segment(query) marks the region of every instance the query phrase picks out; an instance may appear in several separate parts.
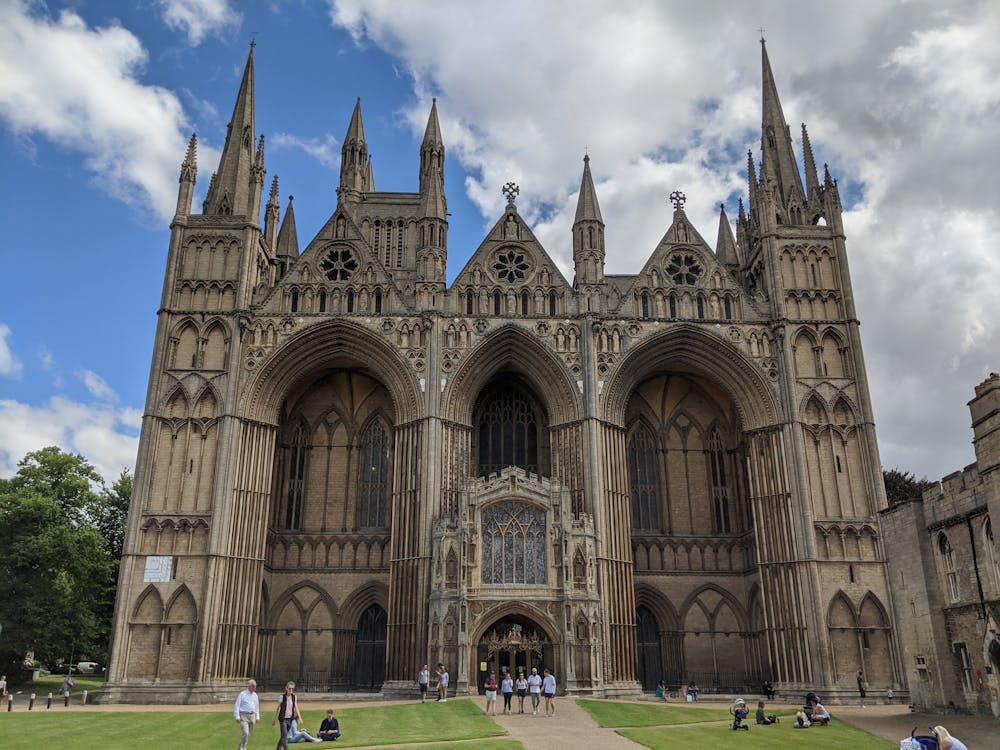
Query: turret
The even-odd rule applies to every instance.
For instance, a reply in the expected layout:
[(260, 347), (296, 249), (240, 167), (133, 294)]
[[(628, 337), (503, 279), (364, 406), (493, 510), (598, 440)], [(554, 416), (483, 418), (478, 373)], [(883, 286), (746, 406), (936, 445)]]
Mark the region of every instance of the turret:
[(299, 256), (299, 249), (293, 205), (294, 196), (289, 195), (288, 204), (280, 230), (277, 237), (275, 248), (275, 254), (279, 269), (279, 276), (284, 276), (290, 266)]
[(589, 155), (585, 155), (583, 173), (573, 229), (573, 252), (575, 272), (575, 283), (578, 287), (582, 284), (599, 283), (604, 281), (605, 246), (604, 231), (605, 227), (600, 210), (589, 164), (590, 160)]
[(821, 190), (813, 153), (807, 130), (805, 123), (801, 124), (803, 151), (803, 159), (806, 179), (808, 204), (811, 210), (815, 212), (820, 207), (821, 201)]
[(360, 97), (358, 97), (343, 144), (340, 177), (340, 184), (337, 192), (339, 201), (349, 203), (356, 203), (366, 191), (369, 165), (361, 112)]
[(185, 216), (190, 214), (197, 173), (197, 161), (196, 134), (191, 135), (185, 158), (182, 163), (180, 171), (178, 197), (176, 211), (177, 216)]
[(248, 201), (246, 214), (253, 219), (255, 223), (259, 222), (261, 201), (266, 172), (264, 168), (264, 136), (260, 135), (259, 141), (254, 163), (251, 169)]
[[(254, 178), (253, 171), (256, 165), (254, 150), (255, 135), (254, 112), (254, 42), (251, 47), (231, 120), (228, 125), (226, 139), (219, 166), (211, 184), (204, 205), (204, 213), (227, 215), (245, 213), (253, 215), (256, 222), (258, 214), (251, 211), (251, 188)], [(259, 212), (259, 198), (256, 206)]]
[(271, 253), (274, 253), (276, 248), (276, 241), (280, 216), (280, 206), (278, 198), (278, 178), (276, 174), (272, 181), (269, 198), (265, 210), (264, 233), (264, 243)]
[(423, 305), (429, 304), (429, 300), (445, 283), (447, 248), (447, 203), (444, 188), (444, 168), (445, 148), (442, 140), (435, 99), (429, 115), (421, 148), (421, 158), (419, 182), (421, 205), (420, 219), (418, 223), (419, 241), (416, 254), (417, 268), (420, 279), (433, 285), (422, 289)]
[(725, 211), (724, 204), (720, 204), (720, 210), (718, 236), (716, 247), (716, 254), (719, 261), (728, 268), (733, 269), (738, 268), (740, 264), (739, 255), (736, 245), (735, 239)]

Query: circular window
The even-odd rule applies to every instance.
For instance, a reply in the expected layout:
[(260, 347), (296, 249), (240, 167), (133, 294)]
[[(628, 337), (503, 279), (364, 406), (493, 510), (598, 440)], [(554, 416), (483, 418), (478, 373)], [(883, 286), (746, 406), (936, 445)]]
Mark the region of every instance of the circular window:
[(524, 280), (530, 269), (530, 265), (523, 252), (513, 249), (506, 249), (499, 252), (496, 256), (492, 267), (499, 280), (511, 283)]
[(695, 256), (688, 254), (683, 254), (679, 253), (672, 256), (666, 266), (666, 274), (677, 284), (682, 284), (693, 285), (703, 272), (700, 264)]
[(349, 249), (343, 248), (336, 248), (330, 250), (320, 264), (321, 269), (329, 280), (334, 281), (345, 281), (349, 279), (358, 266), (357, 262), (353, 257)]

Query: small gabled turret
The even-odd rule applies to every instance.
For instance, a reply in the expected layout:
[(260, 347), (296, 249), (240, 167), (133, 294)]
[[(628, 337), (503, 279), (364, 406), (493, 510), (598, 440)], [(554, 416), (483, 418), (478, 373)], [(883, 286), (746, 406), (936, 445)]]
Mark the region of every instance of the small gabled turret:
[(255, 159), (250, 175), (248, 202), (246, 210), (246, 215), (252, 218), (255, 222), (259, 221), (261, 203), (266, 172), (264, 168), (264, 147), (265, 139), (263, 133), (259, 138)]
[(293, 206), (294, 197), (290, 195), (288, 199), (288, 204), (275, 245), (275, 254), (279, 267), (279, 275), (283, 276), (291, 265), (299, 256), (299, 248)]
[(375, 192), (376, 188), (373, 170), (373, 163), (372, 156), (368, 155), (364, 188), (365, 192)]
[(720, 263), (731, 269), (739, 267), (740, 263), (739, 255), (734, 236), (725, 211), (724, 204), (720, 204), (720, 212), (718, 236), (716, 246), (716, 255)]
[(280, 216), (280, 206), (278, 198), (278, 177), (276, 174), (272, 181), (269, 198), (265, 208), (264, 235), (264, 241), (267, 248), (273, 253), (276, 247), (276, 241)]
[(185, 157), (180, 169), (178, 197), (176, 211), (177, 216), (185, 216), (190, 214), (197, 173), (197, 160), (196, 135), (193, 133), (190, 139)]
[(444, 174), (445, 152), (437, 111), (436, 98), (432, 100), (432, 105), (421, 146), (420, 159), (419, 189), (421, 193), (425, 192), (428, 180), (432, 179), (432, 175), (437, 175), (443, 184)]
[(251, 47), (231, 120), (228, 125), (226, 139), (219, 166), (204, 203), (204, 213), (227, 215), (245, 213), (250, 206), (250, 189), (253, 179), (252, 171), (255, 165), (254, 150), (255, 135), (254, 110), (254, 54), (255, 44), (251, 42)]
[(605, 247), (604, 225), (589, 164), (590, 160), (589, 155), (585, 155), (583, 173), (573, 229), (573, 250), (576, 285), (604, 282)]
[(342, 156), (340, 176), (340, 184), (337, 192), (339, 200), (352, 203), (360, 200), (361, 196), (366, 190), (369, 163), (361, 112), (360, 97), (358, 97), (342, 147)]
[(445, 284), (447, 252), (447, 204), (444, 186), (444, 170), (445, 148), (442, 140), (435, 99), (433, 101), (420, 151), (419, 187), (421, 206), (420, 219), (418, 223), (419, 241), (416, 255), (418, 276), (425, 283), (420, 290), (420, 306), (429, 306), (437, 293)]
[(815, 212), (821, 201), (821, 190), (813, 153), (807, 130), (805, 123), (801, 123), (801, 127), (803, 148), (803, 158), (807, 190), (807, 198), (810, 208)]

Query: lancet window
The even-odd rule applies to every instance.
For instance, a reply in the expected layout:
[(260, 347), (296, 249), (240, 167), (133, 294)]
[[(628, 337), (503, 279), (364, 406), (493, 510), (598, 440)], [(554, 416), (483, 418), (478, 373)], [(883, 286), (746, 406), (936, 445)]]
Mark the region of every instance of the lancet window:
[(380, 421), (376, 419), (369, 424), (361, 439), (361, 453), (358, 500), (358, 528), (375, 529), (384, 529), (386, 525), (386, 517), (389, 471), (389, 440), (386, 430)]
[(729, 506), (729, 489), (725, 463), (725, 453), (722, 441), (718, 429), (713, 429), (709, 439), (708, 448), (714, 515), (714, 530), (718, 533), (729, 533), (731, 529)]
[(482, 402), (478, 410), (476, 421), (479, 427), (479, 474), (485, 476), (509, 466), (517, 466), (534, 473), (539, 473), (538, 441), (539, 437), (539, 421), (532, 403), (525, 393), (512, 384), (505, 384), (488, 395)]
[(655, 530), (659, 529), (657, 488), (658, 484), (656, 465), (656, 441), (652, 431), (641, 421), (633, 430), (628, 440), (628, 457), (632, 512), (632, 525), (634, 529), (645, 530)]
[(545, 584), (547, 580), (544, 511), (529, 505), (513, 502), (502, 502), (484, 509), (482, 513), (482, 579), (484, 584)]
[(286, 502), (284, 518), (284, 528), (288, 530), (300, 529), (301, 513), (304, 490), (305, 462), (307, 447), (307, 435), (306, 426), (301, 423), (295, 428), (289, 448), (288, 459)]

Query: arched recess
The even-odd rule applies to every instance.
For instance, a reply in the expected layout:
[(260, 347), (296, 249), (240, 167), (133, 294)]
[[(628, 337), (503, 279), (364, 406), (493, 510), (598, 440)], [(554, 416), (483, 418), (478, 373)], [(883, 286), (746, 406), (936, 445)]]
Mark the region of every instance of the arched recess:
[(329, 594), (319, 585), (311, 581), (303, 581), (284, 593), (274, 604), (273, 610), (267, 619), (274, 634), (270, 656), (269, 681), (282, 681), (293, 677), (306, 685), (325, 684), (330, 681), (331, 664), (336, 606)]
[(839, 335), (832, 330), (827, 330), (823, 335), (821, 343), (821, 356), (822, 370), (820, 374), (824, 377), (844, 377), (848, 375), (845, 364), (844, 346)]
[(793, 362), (796, 377), (815, 377), (820, 374), (817, 369), (817, 342), (810, 331), (802, 329), (796, 335), (793, 341)]
[(228, 350), (229, 336), (228, 331), (222, 322), (214, 321), (208, 327), (204, 337), (205, 338), (202, 370), (224, 370), (228, 362)]
[(746, 632), (746, 615), (733, 594), (714, 584), (706, 584), (695, 591), (689, 596), (681, 610), (684, 636), (684, 658), (686, 679), (693, 680), (702, 687), (711, 686), (718, 690), (726, 692), (747, 689), (751, 676), (742, 642)]
[(769, 645), (766, 635), (766, 622), (761, 589), (758, 583), (753, 583), (748, 598), (747, 615), (748, 619), (747, 658), (750, 668), (750, 678), (752, 683), (760, 683), (764, 681), (770, 681), (774, 679), (770, 656)]
[[(635, 598), (637, 610), (637, 623), (640, 610), (645, 610), (655, 620), (657, 641), (646, 640), (646, 646), (639, 644), (639, 674), (646, 673), (646, 678), (655, 679), (651, 686), (655, 688), (660, 679), (666, 680), (669, 685), (680, 685), (684, 677), (683, 653), (677, 613), (670, 601), (657, 590), (645, 584), (641, 584), (636, 587)], [(641, 676), (639, 680), (645, 684)]]
[(851, 675), (855, 675), (859, 669), (863, 670), (858, 635), (858, 623), (856, 610), (850, 599), (843, 591), (839, 591), (833, 597), (828, 608), (827, 621), (830, 636), (835, 680), (845, 682)]
[(158, 668), (161, 636), (164, 616), (164, 606), (159, 590), (151, 583), (140, 595), (133, 610), (130, 622), (130, 640), (126, 673), (129, 679), (150, 680), (156, 677)]
[(198, 369), (198, 330), (194, 322), (188, 321), (179, 326), (174, 337), (175, 343), (167, 367), (175, 369)]
[(886, 609), (874, 593), (868, 592), (863, 598), (859, 611), (859, 623), (861, 630), (859, 634), (864, 660), (864, 666), (859, 668), (864, 670), (867, 681), (874, 686), (890, 685), (894, 682), (893, 675), (893, 665), (890, 623)]
[(577, 419), (580, 412), (580, 395), (563, 363), (547, 348), (542, 346), (534, 337), (515, 325), (507, 325), (485, 336), (465, 360), (459, 370), (450, 378), (443, 395), (447, 419), (463, 424), (471, 424), (476, 401), (484, 387), (500, 373), (509, 372), (518, 375), (531, 390), (539, 396), (549, 416), (550, 426), (557, 426)]
[(197, 607), (194, 598), (187, 586), (182, 584), (174, 593), (166, 605), (164, 624), (166, 631), (163, 635), (160, 678), (164, 680), (184, 680), (190, 675), (195, 632), (198, 620)]
[(629, 398), (639, 384), (656, 374), (664, 371), (685, 372), (707, 376), (726, 391), (736, 407), (742, 429), (750, 430), (775, 424), (779, 413), (779, 407), (770, 388), (764, 380), (758, 367), (727, 341), (692, 324), (680, 324), (650, 338), (623, 357), (607, 378), (604, 390), (603, 418), (615, 424), (624, 425)]

